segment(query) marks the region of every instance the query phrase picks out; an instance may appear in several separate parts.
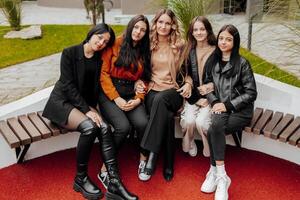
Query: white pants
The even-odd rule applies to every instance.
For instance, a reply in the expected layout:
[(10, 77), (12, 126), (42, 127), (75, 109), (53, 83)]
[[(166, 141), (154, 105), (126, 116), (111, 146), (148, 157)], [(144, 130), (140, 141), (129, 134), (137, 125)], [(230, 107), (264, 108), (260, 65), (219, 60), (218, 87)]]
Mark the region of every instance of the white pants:
[(186, 101), (184, 104), (183, 112), (182, 110), (181, 115), (180, 125), (181, 125), (184, 136), (183, 137), (183, 141), (182, 145), (183, 151), (188, 152), (191, 146), (191, 142), (195, 141), (194, 140), (194, 134), (195, 128), (196, 128), (201, 137), (201, 138), (203, 142), (203, 154), (208, 157), (210, 155), (209, 150), (209, 146), (207, 140), (207, 131), (209, 127), (211, 124), (211, 110), (210, 106), (204, 107), (200, 107), (196, 105), (192, 105), (190, 104)]

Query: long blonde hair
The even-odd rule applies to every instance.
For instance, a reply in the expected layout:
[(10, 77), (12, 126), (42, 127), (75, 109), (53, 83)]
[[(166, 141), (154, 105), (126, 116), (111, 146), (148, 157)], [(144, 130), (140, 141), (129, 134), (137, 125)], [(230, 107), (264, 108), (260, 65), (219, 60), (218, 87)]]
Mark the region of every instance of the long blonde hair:
[(164, 14), (166, 14), (171, 18), (172, 22), (171, 29), (168, 37), (168, 41), (173, 51), (178, 52), (179, 49), (183, 46), (184, 42), (184, 41), (180, 33), (177, 19), (173, 11), (169, 9), (162, 9), (158, 11), (152, 21), (152, 24), (150, 30), (150, 43), (151, 51), (159, 49), (158, 48), (158, 40), (157, 25), (156, 25), (159, 18)]

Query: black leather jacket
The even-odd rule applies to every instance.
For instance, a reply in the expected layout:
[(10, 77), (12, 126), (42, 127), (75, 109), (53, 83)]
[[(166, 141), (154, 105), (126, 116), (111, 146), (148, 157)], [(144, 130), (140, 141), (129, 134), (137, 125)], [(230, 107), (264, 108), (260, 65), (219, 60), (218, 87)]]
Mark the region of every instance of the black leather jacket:
[(220, 102), (224, 103), (228, 112), (238, 112), (246, 108), (253, 109), (254, 103), (257, 97), (256, 83), (254, 77), (250, 64), (244, 57), (240, 57), (240, 64), (236, 67), (238, 67), (236, 74), (229, 77), (226, 76), (233, 67), (229, 62), (221, 69), (218, 62), (213, 66), (211, 70), (207, 70), (205, 78), (204, 83), (213, 82), (214, 84), (214, 91), (208, 94), (207, 93), (207, 98), (211, 105), (215, 104), (216, 102)]
[[(197, 57), (196, 53), (196, 49), (191, 49), (188, 60), (186, 68), (188, 75), (192, 78), (193, 82), (192, 94), (191, 95), (187, 100), (190, 104), (194, 104), (201, 98), (206, 98), (206, 97), (200, 94), (198, 89), (196, 88), (200, 86), (199, 74), (198, 69)], [(200, 81), (203, 82), (203, 81), (204, 80)]]

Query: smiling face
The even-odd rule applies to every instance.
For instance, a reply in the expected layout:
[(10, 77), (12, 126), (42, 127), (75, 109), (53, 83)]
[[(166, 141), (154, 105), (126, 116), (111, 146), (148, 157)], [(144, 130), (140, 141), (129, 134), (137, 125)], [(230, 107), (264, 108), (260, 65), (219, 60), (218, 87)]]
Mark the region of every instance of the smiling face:
[(208, 34), (206, 29), (204, 25), (201, 21), (197, 21), (194, 23), (193, 30), (192, 34), (197, 42), (203, 42), (207, 40), (207, 36)]
[(145, 36), (147, 29), (147, 24), (143, 21), (138, 21), (134, 26), (132, 30), (131, 36), (133, 41), (136, 43), (140, 41)]
[(222, 52), (223, 53), (230, 53), (232, 51), (234, 43), (233, 42), (233, 36), (226, 30), (222, 31), (219, 35), (218, 40), (218, 46)]
[(172, 25), (172, 20), (169, 15), (165, 14), (164, 14), (162, 15), (158, 18), (158, 19), (156, 23), (157, 30), (157, 34), (163, 36), (168, 36), (170, 34)]
[(99, 51), (105, 48), (110, 39), (110, 34), (107, 32), (100, 34), (94, 34), (89, 41), (89, 43), (91, 46), (91, 48), (95, 51)]

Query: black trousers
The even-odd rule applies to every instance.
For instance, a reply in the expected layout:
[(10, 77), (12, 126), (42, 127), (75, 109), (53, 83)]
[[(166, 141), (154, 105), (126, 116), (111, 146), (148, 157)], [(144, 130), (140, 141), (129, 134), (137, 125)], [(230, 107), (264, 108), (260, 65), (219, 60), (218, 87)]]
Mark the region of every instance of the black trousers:
[[(103, 115), (107, 122), (113, 126), (114, 130), (113, 135), (116, 148), (119, 149), (122, 143), (125, 139), (132, 129), (132, 126), (137, 131), (139, 142), (142, 140), (148, 121), (148, 116), (145, 108), (143, 104), (141, 104), (134, 109), (130, 111), (126, 112), (122, 110), (112, 101), (111, 101), (102, 93), (100, 96), (100, 102), (99, 102), (101, 114)], [(141, 152), (145, 155), (148, 153), (141, 148)]]
[[(227, 134), (231, 134), (243, 129), (244, 127), (250, 123), (252, 116), (252, 114), (247, 113), (246, 115), (242, 112), (238, 112), (236, 113), (230, 113), (212, 114), (212, 123), (209, 129), (208, 130), (208, 141), (210, 148), (210, 157), (211, 165), (215, 166), (216, 164), (215, 160), (220, 161), (224, 161), (225, 157), (226, 138), (225, 140), (226, 133)], [(249, 112), (253, 112), (250, 109)]]
[(183, 99), (178, 92), (174, 89), (169, 89), (162, 91), (154, 91), (150, 90), (146, 97), (145, 104), (150, 116), (148, 124), (145, 131), (144, 136), (141, 142), (141, 147), (152, 152), (159, 153), (161, 148), (162, 142), (166, 136), (174, 138), (174, 128), (169, 128), (175, 126), (174, 117), (175, 113), (179, 110), (183, 103)]

